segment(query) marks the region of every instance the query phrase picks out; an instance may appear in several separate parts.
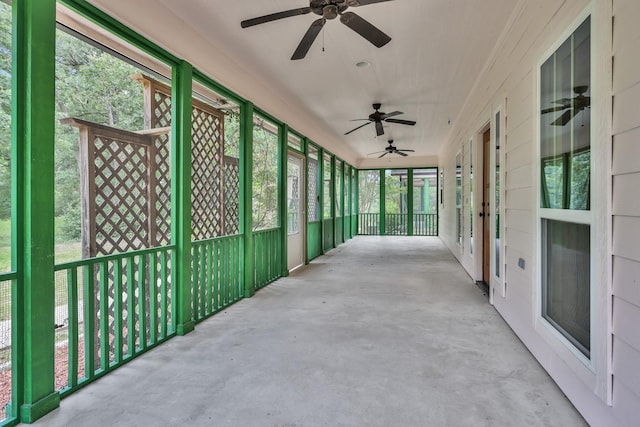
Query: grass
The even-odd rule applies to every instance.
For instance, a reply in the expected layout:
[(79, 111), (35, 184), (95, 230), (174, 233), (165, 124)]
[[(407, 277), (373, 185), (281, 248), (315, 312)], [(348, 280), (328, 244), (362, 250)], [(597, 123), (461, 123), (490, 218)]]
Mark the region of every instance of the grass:
[[(0, 272), (7, 272), (11, 271), (11, 224), (10, 220), (0, 220)], [(81, 242), (62, 242), (55, 244), (55, 263), (61, 263), (79, 260), (81, 259)], [(11, 282), (0, 282), (0, 321), (10, 320), (11, 316)], [(55, 300), (56, 305), (66, 304), (67, 300), (66, 284), (66, 280), (56, 281)]]

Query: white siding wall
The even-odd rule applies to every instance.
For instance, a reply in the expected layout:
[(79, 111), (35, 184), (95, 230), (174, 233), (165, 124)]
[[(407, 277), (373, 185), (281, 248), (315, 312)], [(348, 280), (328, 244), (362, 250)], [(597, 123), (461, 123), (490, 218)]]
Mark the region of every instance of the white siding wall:
[(640, 106), (640, 27), (637, 22), (640, 17), (640, 3), (636, 0), (614, 0), (614, 21), (613, 54), (614, 58), (613, 91), (614, 98), (613, 133), (613, 160), (612, 164), (613, 182), (613, 237), (612, 241), (613, 261), (613, 342), (614, 408), (620, 419), (628, 426), (640, 424)]
[[(639, 426), (640, 422), (640, 27), (640, 0), (594, 0), (592, 22), (599, 31), (592, 32), (592, 42), (599, 45), (604, 55), (594, 58), (592, 77), (601, 87), (602, 99), (613, 93), (613, 112), (609, 106), (609, 99), (603, 99), (601, 118), (593, 122), (599, 136), (613, 134), (613, 149), (606, 137), (594, 142), (594, 156), (612, 151), (612, 176), (607, 172), (608, 160), (601, 161), (604, 166), (594, 171), (602, 191), (593, 191), (601, 199), (593, 212), (604, 218), (602, 230), (606, 230), (609, 219), (614, 231), (600, 233), (598, 240), (613, 253), (612, 273), (608, 275), (605, 261), (600, 286), (603, 311), (612, 314), (613, 324), (609, 326), (606, 314), (598, 326), (607, 363), (612, 362), (613, 386), (607, 389), (608, 370), (601, 372), (599, 380), (588, 381), (589, 372), (571, 366), (570, 355), (561, 345), (554, 345), (549, 334), (536, 328), (537, 256), (536, 206), (537, 200), (536, 108), (538, 65), (550, 48), (562, 38), (588, 4), (587, 0), (542, 0), (520, 2), (511, 23), (480, 76), (463, 110), (454, 122), (451, 137), (440, 156), (440, 166), (445, 168), (445, 210), (441, 216), (441, 237), (471, 275), (478, 271), (479, 258), (470, 258), (460, 252), (455, 242), (455, 154), (472, 138), (479, 142), (478, 135), (491, 120), (496, 108), (501, 107), (506, 122), (503, 131), (503, 213), (507, 292), (505, 298), (494, 294), (495, 307), (563, 390), (589, 423), (594, 426)], [(480, 155), (474, 157), (476, 179), (481, 176)], [(613, 18), (613, 52), (605, 52), (611, 44), (611, 31), (606, 31)], [(607, 64), (613, 55), (613, 89)], [(527, 263), (524, 269), (517, 267), (520, 257)], [(476, 182), (475, 193), (480, 196), (480, 185)], [(606, 215), (609, 204), (613, 215)], [(481, 232), (474, 227), (476, 237)]]

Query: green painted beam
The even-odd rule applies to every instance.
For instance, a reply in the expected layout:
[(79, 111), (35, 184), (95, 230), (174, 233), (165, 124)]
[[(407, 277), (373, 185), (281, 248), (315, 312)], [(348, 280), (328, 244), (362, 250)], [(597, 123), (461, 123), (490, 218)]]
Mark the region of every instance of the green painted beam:
[(289, 128), (287, 124), (278, 126), (279, 131), (278, 140), (278, 224), (280, 225), (281, 245), (281, 273), (283, 277), (288, 276), (288, 228), (287, 189), (288, 181), (287, 177), (288, 173), (288, 140)]
[(354, 202), (355, 206), (354, 207), (355, 216), (354, 235), (358, 235), (359, 225), (359, 176), (360, 170), (355, 170), (354, 183)]
[(324, 246), (325, 248), (324, 241), (324, 182), (324, 154), (325, 152), (323, 148), (318, 146), (317, 148), (318, 150), (318, 180), (317, 185), (319, 200), (319, 213), (320, 230), (321, 253), (324, 254), (325, 253)]
[(173, 68), (172, 103), (172, 180), (173, 184), (172, 193), (172, 240), (176, 247), (177, 258), (175, 264), (177, 281), (174, 285), (176, 290), (176, 297), (173, 301), (176, 305), (176, 332), (180, 335), (185, 335), (194, 330), (196, 321), (192, 320), (191, 305), (191, 163), (191, 124), (192, 102), (192, 66), (188, 63), (182, 62)]
[[(13, 2), (13, 31), (12, 108), (13, 211), (14, 217), (12, 234), (14, 253), (12, 259), (13, 267), (18, 274), (12, 308), (15, 344), (13, 369), (17, 376), (17, 387), (11, 412), (23, 422), (31, 423), (59, 406), (59, 396), (54, 387), (54, 222), (54, 149), (55, 63), (55, 0), (23, 0)], [(15, 413), (18, 406), (20, 414)]]
[(240, 114), (240, 216), (240, 233), (244, 236), (242, 271), (244, 280), (244, 297), (251, 297), (255, 294), (254, 283), (254, 246), (252, 229), (253, 227), (252, 208), (253, 158), (253, 125), (254, 107), (251, 102), (241, 103)]

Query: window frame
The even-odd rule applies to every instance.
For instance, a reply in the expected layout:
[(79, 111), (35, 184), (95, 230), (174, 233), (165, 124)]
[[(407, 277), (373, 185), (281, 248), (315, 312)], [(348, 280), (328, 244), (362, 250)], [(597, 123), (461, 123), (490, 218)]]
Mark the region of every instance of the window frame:
[[(562, 361), (567, 368), (599, 398), (610, 406), (612, 402), (612, 373), (611, 358), (612, 350), (611, 327), (611, 262), (610, 258), (611, 202), (608, 197), (611, 180), (609, 160), (611, 154), (607, 143), (612, 135), (610, 125), (597, 125), (597, 123), (606, 123), (612, 107), (609, 87), (612, 61), (610, 48), (611, 24), (606, 6), (592, 2), (570, 21), (566, 28), (539, 58), (535, 65), (534, 126), (534, 202), (534, 229), (536, 234), (534, 304), (532, 318), (535, 331), (538, 335)], [(541, 117), (541, 67), (589, 16), (591, 18), (590, 33), (591, 74), (590, 79), (592, 99), (598, 100), (591, 107), (590, 147), (592, 152), (591, 161), (591, 177), (603, 177), (597, 181), (591, 180), (591, 197), (590, 210), (586, 211), (542, 208), (540, 123)], [(563, 221), (590, 225), (591, 259), (590, 288), (590, 358), (588, 358), (542, 316), (542, 230), (542, 219)], [(607, 60), (595, 60), (603, 57)]]

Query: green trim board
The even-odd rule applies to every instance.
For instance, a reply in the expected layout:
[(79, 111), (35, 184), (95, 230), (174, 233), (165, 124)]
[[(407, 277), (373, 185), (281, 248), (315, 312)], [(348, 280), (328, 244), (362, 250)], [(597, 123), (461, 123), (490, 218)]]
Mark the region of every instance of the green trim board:
[(244, 292), (244, 297), (251, 297), (255, 294), (254, 279), (254, 256), (253, 235), (252, 231), (253, 223), (253, 211), (252, 207), (253, 199), (252, 189), (253, 181), (253, 126), (254, 108), (252, 102), (241, 103), (240, 113), (241, 117), (240, 136), (240, 192), (241, 196), (240, 203), (240, 232), (244, 235), (243, 256), (243, 270)]
[(288, 137), (289, 129), (286, 124), (281, 124), (278, 128), (278, 194), (278, 222), (280, 229), (280, 244), (281, 276), (288, 276), (288, 267), (287, 263), (288, 257), (288, 243), (287, 222), (288, 218), (287, 213), (287, 194), (288, 152)]

